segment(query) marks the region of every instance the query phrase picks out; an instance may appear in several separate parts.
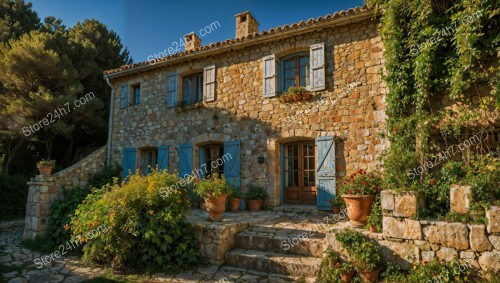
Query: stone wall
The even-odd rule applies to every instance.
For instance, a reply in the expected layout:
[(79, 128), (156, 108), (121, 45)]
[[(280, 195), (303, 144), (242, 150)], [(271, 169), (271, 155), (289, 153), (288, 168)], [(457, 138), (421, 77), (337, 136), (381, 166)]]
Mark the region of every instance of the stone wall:
[[(500, 227), (500, 207), (492, 207), (486, 212), (488, 224), (475, 224), (453, 223), (439, 221), (417, 220), (413, 219), (416, 215), (416, 210), (423, 206), (423, 201), (419, 195), (413, 192), (400, 194), (390, 190), (382, 192), (381, 196), (383, 213), (383, 234), (377, 235), (378, 241), (387, 251), (385, 256), (389, 260), (398, 262), (404, 266), (409, 267), (412, 262), (429, 261), (435, 258), (442, 260), (449, 260), (456, 259), (473, 267), (485, 271), (492, 270), (496, 272), (500, 271), (500, 231), (495, 227)], [(469, 201), (463, 201), (463, 205), (468, 205)], [(463, 212), (463, 208), (455, 208), (455, 209)], [(457, 190), (452, 190), (453, 195)]]
[[(188, 59), (153, 70), (112, 78), (114, 108), (111, 141), (111, 154), (112, 162), (122, 163), (124, 148), (139, 148), (169, 145), (169, 170), (178, 169), (177, 145), (189, 143), (193, 144), (193, 167), (198, 165), (198, 145), (204, 142), (235, 140), (241, 140), (241, 183), (244, 190), (251, 183), (263, 186), (270, 192), (270, 205), (278, 205), (280, 201), (280, 144), (299, 139), (314, 139), (320, 136), (336, 136), (337, 177), (340, 178), (357, 169), (370, 169), (377, 166), (376, 158), (388, 144), (378, 133), (384, 129), (386, 84), (381, 80), (381, 74), (384, 70), (383, 45), (377, 30), (377, 22), (369, 19), (326, 27), (311, 28), (308, 32), (284, 37), (277, 36), (271, 41), (257, 45), (244, 45), (221, 54), (199, 59)], [(310, 46), (316, 43), (325, 43), (326, 90), (312, 92), (312, 98), (301, 102), (285, 103), (280, 101), (279, 97), (265, 98), (263, 94), (262, 58), (274, 53), (277, 58), (298, 51), (309, 51)], [(201, 106), (171, 109), (166, 107), (167, 77), (170, 72), (177, 72), (180, 76), (201, 70), (212, 63), (216, 65), (216, 100), (212, 102), (203, 102)], [(141, 104), (120, 109), (120, 88), (122, 84), (131, 84), (141, 83)], [(266, 159), (263, 164), (256, 162), (259, 155)]]
[(29, 190), (26, 208), (25, 223), (25, 227), (23, 237), (25, 239), (31, 239), (45, 236), (48, 223), (48, 216), (50, 212), (51, 206), (55, 201), (63, 196), (63, 189), (72, 189), (79, 186), (86, 186), (90, 177), (94, 174), (104, 169), (105, 165), (106, 147), (102, 147), (77, 163), (51, 176), (36, 175), (28, 184)]

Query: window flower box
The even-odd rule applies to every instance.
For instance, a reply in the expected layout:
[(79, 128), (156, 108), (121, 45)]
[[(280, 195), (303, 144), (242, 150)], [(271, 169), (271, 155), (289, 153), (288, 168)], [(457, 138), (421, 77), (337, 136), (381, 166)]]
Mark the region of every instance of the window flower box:
[(281, 102), (290, 102), (306, 100), (310, 99), (311, 95), (310, 91), (304, 88), (299, 86), (300, 87), (290, 87), (287, 92), (283, 93), (280, 97)]

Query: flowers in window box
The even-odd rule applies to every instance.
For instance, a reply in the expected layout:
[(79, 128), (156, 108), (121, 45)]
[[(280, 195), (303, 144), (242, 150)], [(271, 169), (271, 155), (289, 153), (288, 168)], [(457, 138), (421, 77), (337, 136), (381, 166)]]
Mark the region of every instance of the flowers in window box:
[(282, 102), (295, 101), (306, 100), (310, 98), (310, 92), (303, 87), (300, 86), (296, 87), (291, 86), (287, 91), (288, 92), (283, 93), (280, 98)]

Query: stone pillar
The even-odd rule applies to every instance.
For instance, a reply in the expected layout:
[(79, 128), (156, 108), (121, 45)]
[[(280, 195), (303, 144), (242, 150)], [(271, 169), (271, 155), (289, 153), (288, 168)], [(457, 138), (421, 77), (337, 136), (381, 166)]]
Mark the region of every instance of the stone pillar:
[(58, 198), (58, 193), (54, 177), (50, 176), (37, 175), (34, 179), (33, 177), (29, 183), (28, 181), (29, 190), (26, 208), (25, 225), (23, 239), (33, 239), (36, 237), (43, 237), (46, 233), (48, 221), (48, 216), (52, 203)]

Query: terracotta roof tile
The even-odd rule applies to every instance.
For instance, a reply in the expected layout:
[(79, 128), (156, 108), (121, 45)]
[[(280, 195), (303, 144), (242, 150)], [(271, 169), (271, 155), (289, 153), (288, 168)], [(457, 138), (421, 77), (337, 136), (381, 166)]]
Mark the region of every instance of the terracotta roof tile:
[(324, 16), (320, 16), (315, 19), (311, 18), (306, 21), (302, 20), (297, 23), (287, 24), (256, 33), (249, 34), (245, 37), (230, 39), (202, 46), (189, 51), (184, 51), (149, 61), (145, 61), (128, 65), (123, 65), (118, 68), (108, 70), (103, 73), (107, 75), (130, 69), (151, 64), (151, 62), (157, 63), (167, 61), (171, 59), (198, 52), (203, 51), (222, 46), (229, 46), (233, 44), (259, 38), (281, 32), (300, 28), (329, 20), (334, 20), (363, 12), (371, 9), (366, 5), (348, 9), (347, 11), (339, 11)]

